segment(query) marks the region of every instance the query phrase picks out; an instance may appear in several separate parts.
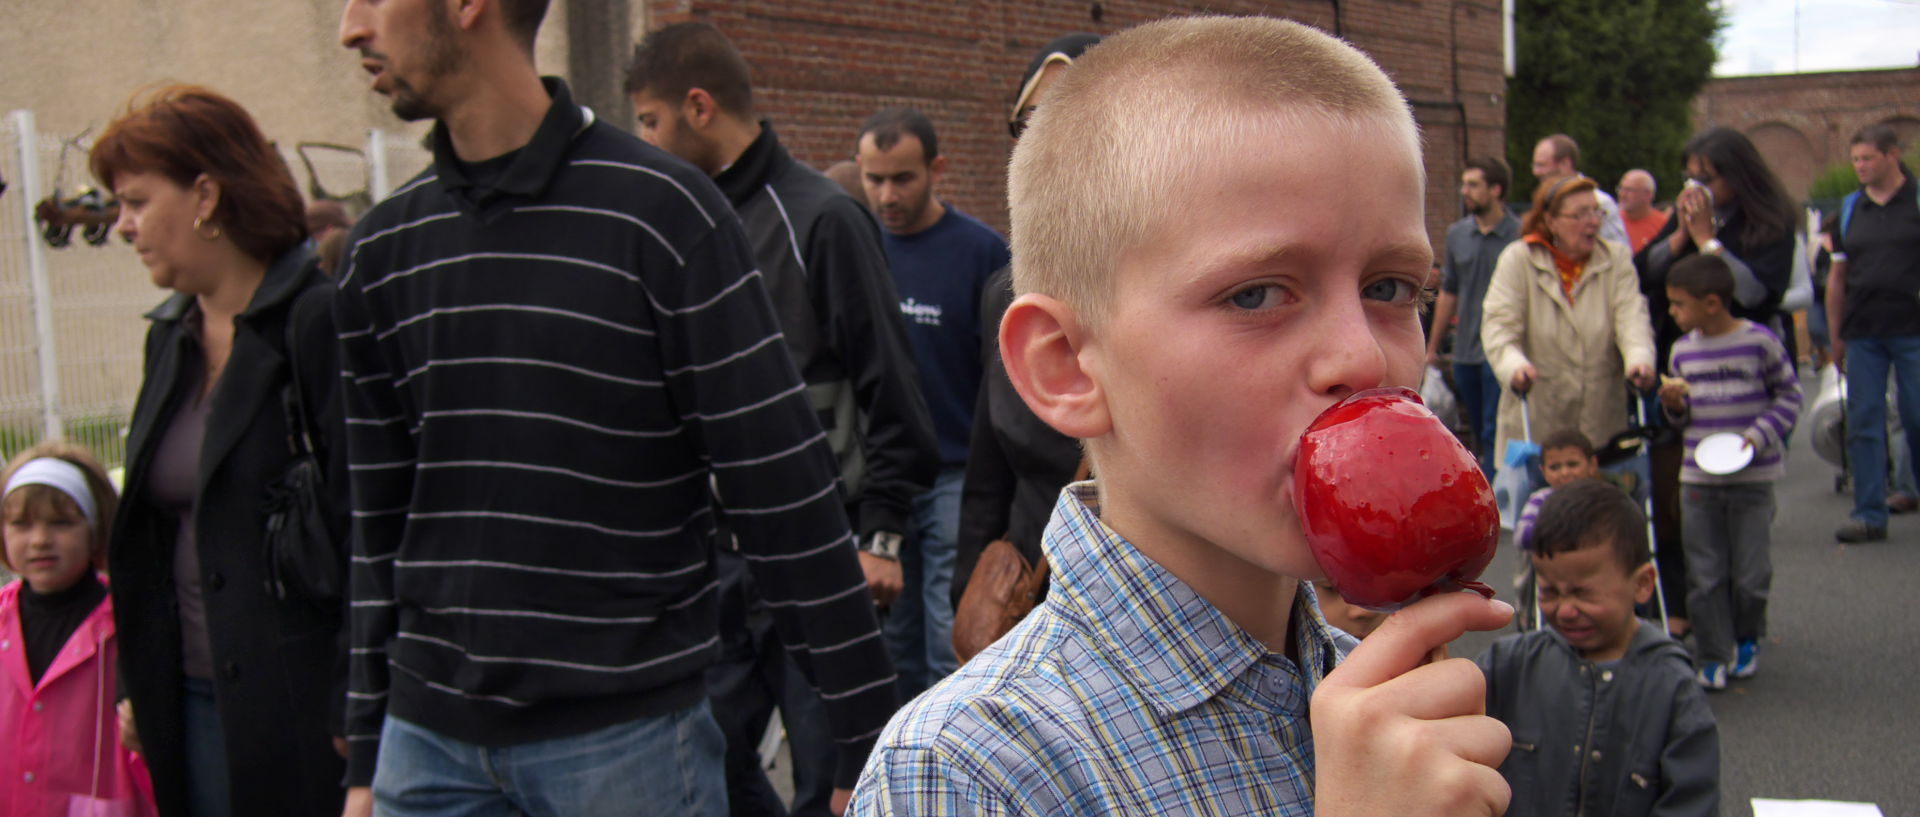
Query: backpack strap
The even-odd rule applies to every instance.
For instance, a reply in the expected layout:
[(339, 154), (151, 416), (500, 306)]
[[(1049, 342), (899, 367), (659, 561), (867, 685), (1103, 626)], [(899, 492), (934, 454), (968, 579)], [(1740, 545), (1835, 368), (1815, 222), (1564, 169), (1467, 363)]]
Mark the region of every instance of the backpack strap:
[(1843, 240), (1847, 232), (1853, 211), (1863, 191), (1855, 190), (1844, 197), (1840, 215), (1840, 233)]
[(305, 293), (304, 289), (289, 305), (284, 331), (283, 352), (288, 368), (289, 378), (281, 393), (290, 451), (299, 456), (315, 457), (312, 415), (302, 385), (296, 337), (298, 333), (297, 308), (301, 298)]

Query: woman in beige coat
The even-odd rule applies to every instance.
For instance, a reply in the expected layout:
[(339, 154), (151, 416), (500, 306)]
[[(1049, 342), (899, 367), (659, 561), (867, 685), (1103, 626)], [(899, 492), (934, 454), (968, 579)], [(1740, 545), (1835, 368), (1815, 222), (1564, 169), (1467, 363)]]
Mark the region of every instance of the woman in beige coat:
[(1563, 428), (1579, 428), (1596, 446), (1627, 427), (1627, 381), (1646, 389), (1654, 383), (1655, 352), (1648, 310), (1627, 247), (1598, 238), (1601, 216), (1592, 179), (1572, 175), (1540, 189), (1523, 224), (1523, 238), (1509, 245), (1498, 259), (1483, 306), (1482, 339), (1488, 360), (1503, 385), (1497, 428), (1499, 462), (1504, 462), (1506, 443), (1522, 437), (1520, 394), (1527, 395), (1535, 437)]

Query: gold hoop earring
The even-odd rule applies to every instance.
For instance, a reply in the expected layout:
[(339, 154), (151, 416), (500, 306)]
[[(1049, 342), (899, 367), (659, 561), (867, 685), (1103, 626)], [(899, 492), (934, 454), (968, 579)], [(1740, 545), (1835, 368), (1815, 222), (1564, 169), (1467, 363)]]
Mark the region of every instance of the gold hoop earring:
[(211, 241), (219, 239), (222, 233), (218, 225), (210, 225), (212, 228), (212, 235), (206, 235), (202, 229), (205, 222), (204, 217), (196, 217), (192, 225), (193, 231), (197, 235), (205, 240)]

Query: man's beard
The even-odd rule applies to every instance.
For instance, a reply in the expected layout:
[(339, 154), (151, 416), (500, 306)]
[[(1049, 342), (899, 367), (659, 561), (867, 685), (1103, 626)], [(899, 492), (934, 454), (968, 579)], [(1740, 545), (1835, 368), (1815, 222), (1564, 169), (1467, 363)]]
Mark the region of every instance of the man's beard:
[[(466, 55), (456, 39), (457, 33), (450, 14), (443, 5), (431, 4), (435, 10), (429, 14), (426, 48), (422, 56), (421, 76), (429, 81), (457, 73), (466, 62)], [(394, 114), (405, 122), (439, 118), (443, 112), (441, 107), (428, 99), (404, 79), (397, 76), (392, 78), (391, 108)]]
[(1492, 207), (1492, 202), (1479, 203), (1469, 199), (1463, 199), (1468, 214), (1476, 217), (1485, 215), (1489, 213)]

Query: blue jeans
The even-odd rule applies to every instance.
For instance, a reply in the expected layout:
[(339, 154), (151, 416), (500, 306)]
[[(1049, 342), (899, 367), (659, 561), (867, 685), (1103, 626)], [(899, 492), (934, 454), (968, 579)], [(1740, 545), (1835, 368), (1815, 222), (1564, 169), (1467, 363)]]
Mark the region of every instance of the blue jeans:
[(705, 701), (681, 711), (620, 724), (578, 736), (497, 748), (469, 744), (388, 715), (385, 721), (373, 787), (376, 817), (610, 817), (646, 813), (724, 817), (727, 813), (723, 760), (723, 740)]
[(1920, 437), (1911, 430), (1920, 429), (1920, 336), (1846, 339), (1847, 415), (1847, 461), (1854, 480), (1855, 505), (1851, 518), (1882, 529), (1888, 524), (1887, 491), (1888, 474), (1887, 417), (1887, 394), (1889, 370), (1893, 373), (1901, 422), (1908, 432), (1909, 455), (1920, 461), (1920, 451), (1913, 450)]
[(232, 814), (228, 756), (213, 681), (185, 677), (183, 707), (187, 764), (187, 795), (191, 813), (197, 817), (228, 817)]
[(902, 550), (903, 592), (889, 610), (882, 626), (884, 639), (895, 664), (901, 701), (908, 701), (959, 667), (952, 645), (953, 607), (951, 591), (964, 469), (957, 467), (940, 471), (933, 489), (915, 500), (914, 515), (919, 540), (912, 546)]
[(1462, 410), (1462, 415), (1473, 431), (1475, 449), (1484, 473), (1491, 479), (1495, 469), (1496, 429), (1501, 385), (1488, 362), (1475, 363), (1456, 363), (1453, 367), (1457, 394)]

